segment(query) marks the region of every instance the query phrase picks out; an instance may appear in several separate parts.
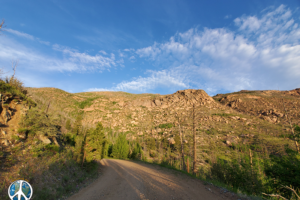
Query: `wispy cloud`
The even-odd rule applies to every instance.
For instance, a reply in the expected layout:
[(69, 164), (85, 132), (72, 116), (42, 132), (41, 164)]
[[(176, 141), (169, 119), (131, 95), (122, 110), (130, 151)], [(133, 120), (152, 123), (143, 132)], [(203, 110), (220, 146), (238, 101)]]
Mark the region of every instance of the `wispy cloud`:
[(195, 28), (189, 30), (183, 33), (178, 33), (172, 37), (165, 43), (155, 43), (151, 46), (136, 50), (135, 53), (141, 58), (145, 58), (159, 65), (170, 66), (167, 70), (177, 71), (177, 73), (189, 78), (182, 82), (186, 85), (190, 85), (214, 92), (222, 90), (233, 91), (243, 89), (277, 89), (277, 87), (284, 89), (289, 89), (299, 87), (300, 83), (299, 79), (300, 75), (300, 29), (296, 20), (292, 16), (292, 11), (283, 5), (277, 8), (264, 13), (259, 16), (245, 16), (234, 19), (234, 23), (238, 27), (238, 31), (234, 31), (224, 28), (220, 28), (199, 30)]
[(42, 44), (49, 45), (50, 45), (50, 43), (46, 41), (42, 41), (42, 40), (29, 34), (15, 30), (11, 29), (6, 29), (6, 31), (19, 37), (21, 37), (31, 40), (35, 40)]
[(8, 32), (18, 36), (21, 37), (32, 40), (36, 39), (33, 37), (33, 36), (26, 33), (21, 32), (16, 30), (10, 29), (6, 29), (7, 32), (8, 30)]
[(228, 19), (232, 17), (233, 16), (229, 15), (227, 15), (223, 18)]
[(115, 59), (115, 55), (111, 53), (110, 57), (106, 57), (99, 54), (97, 54), (93, 56), (85, 53), (81, 53), (76, 50), (67, 47), (63, 47), (59, 45), (56, 44), (52, 46), (54, 50), (59, 51), (68, 56), (68, 60), (73, 63), (78, 63), (79, 67), (80, 65), (82, 70), (93, 70), (97, 69), (104, 70), (105, 68), (109, 68), (116, 65)]
[(150, 75), (146, 77), (137, 77), (130, 81), (124, 81), (111, 88), (92, 88), (85, 90), (88, 91), (117, 91), (138, 92), (148, 92), (153, 90), (158, 87), (169, 88), (183, 88), (185, 89), (189, 87), (189, 85), (186, 85), (184, 82), (185, 77), (180, 75), (175, 71), (168, 71), (164, 70), (160, 71), (155, 71), (149, 70), (145, 73)]
[(122, 60), (116, 60), (115, 55), (111, 54), (108, 56), (104, 56), (99, 54), (91, 55), (86, 53), (82, 53), (70, 48), (61, 46), (56, 44), (51, 46), (53, 50), (61, 52), (63, 58), (57, 57), (53, 57), (49, 56), (31, 48), (25, 46), (13, 40), (9, 37), (6, 37), (6, 40), (0, 40), (0, 52), (1, 64), (5, 63), (9, 63), (13, 59), (19, 59), (21, 64), (24, 68), (41, 71), (79, 72), (90, 71), (101, 71), (124, 64)]

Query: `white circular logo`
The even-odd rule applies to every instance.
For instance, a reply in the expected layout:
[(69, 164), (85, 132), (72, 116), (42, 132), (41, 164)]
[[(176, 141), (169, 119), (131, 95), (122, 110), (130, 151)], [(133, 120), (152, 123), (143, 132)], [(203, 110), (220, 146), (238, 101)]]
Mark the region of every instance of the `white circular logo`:
[(33, 191), (32, 186), (27, 182), (23, 180), (17, 180), (10, 185), (8, 189), (8, 194), (11, 200), (30, 200), (31, 196), (32, 198)]

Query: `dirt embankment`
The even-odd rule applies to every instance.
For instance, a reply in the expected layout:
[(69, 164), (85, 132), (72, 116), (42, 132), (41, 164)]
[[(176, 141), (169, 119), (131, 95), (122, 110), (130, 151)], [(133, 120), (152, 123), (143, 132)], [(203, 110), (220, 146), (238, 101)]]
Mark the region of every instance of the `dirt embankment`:
[(225, 191), (211, 185), (205, 185), (199, 180), (188, 176), (179, 172), (158, 166), (144, 163), (120, 160), (106, 159), (101, 160), (101, 165), (103, 172), (99, 179), (69, 198), (68, 200), (109, 200), (133, 200), (137, 199), (146, 200), (165, 200), (169, 199), (186, 200), (225, 200), (223, 199), (232, 200), (243, 199), (236, 195), (227, 191)]

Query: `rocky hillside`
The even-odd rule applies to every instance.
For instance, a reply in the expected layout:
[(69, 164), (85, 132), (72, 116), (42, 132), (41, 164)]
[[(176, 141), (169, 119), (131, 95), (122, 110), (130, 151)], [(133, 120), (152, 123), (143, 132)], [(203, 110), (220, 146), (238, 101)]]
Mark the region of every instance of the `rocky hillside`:
[(243, 91), (227, 94), (219, 94), (213, 97), (217, 101), (226, 106), (232, 108), (237, 111), (242, 113), (249, 114), (276, 124), (277, 123), (284, 122), (285, 113), (284, 106), (287, 113), (293, 122), (299, 124), (300, 120), (300, 88), (289, 91), (278, 91), (274, 90), (260, 91), (251, 91), (241, 90)]
[[(49, 111), (60, 113), (73, 121), (78, 114), (83, 113), (83, 123), (88, 126), (93, 126), (98, 122), (102, 122), (104, 126), (113, 128), (116, 132), (126, 132), (129, 139), (143, 141), (149, 138), (154, 138), (161, 141), (165, 139), (172, 141), (178, 133), (178, 118), (179, 116), (186, 142), (191, 142), (192, 125), (192, 105), (194, 104), (196, 108), (198, 143), (204, 149), (208, 149), (207, 153), (202, 156), (203, 160), (216, 150), (220, 156), (229, 160), (233, 145), (256, 145), (259, 151), (268, 151), (276, 153), (283, 152), (284, 144), (293, 144), (290, 140), (284, 139), (288, 131), (288, 125), (285, 123), (284, 112), (279, 99), (283, 98), (287, 109), (291, 114), (294, 120), (299, 119), (299, 101), (298, 90), (281, 92), (271, 91), (243, 91), (235, 93), (218, 95), (212, 98), (204, 90), (182, 90), (170, 95), (144, 94), (133, 94), (122, 92), (88, 92), (72, 94), (55, 88), (28, 88), (28, 91), (32, 98), (38, 102), (42, 102), (46, 105), (50, 104)], [(165, 124), (173, 124), (167, 128)]]

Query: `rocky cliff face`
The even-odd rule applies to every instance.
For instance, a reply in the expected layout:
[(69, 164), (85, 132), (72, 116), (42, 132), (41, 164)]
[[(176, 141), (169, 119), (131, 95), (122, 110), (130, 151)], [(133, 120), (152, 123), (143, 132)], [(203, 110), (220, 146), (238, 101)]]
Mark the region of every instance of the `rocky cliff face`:
[(211, 97), (203, 90), (188, 89), (186, 90), (180, 90), (173, 94), (167, 95), (163, 95), (152, 99), (148, 97), (134, 100), (134, 101), (128, 103), (126, 106), (144, 106), (148, 108), (155, 107), (167, 108), (176, 104), (178, 106), (183, 106), (196, 104), (197, 105), (217, 105), (213, 98)]
[(290, 91), (277, 91), (273, 90), (263, 91), (242, 91), (229, 94), (219, 94), (213, 97), (214, 99), (218, 101), (222, 104), (244, 114), (249, 114), (255, 116), (273, 123), (278, 123), (286, 118), (284, 106), (287, 113), (294, 123), (299, 123), (300, 117), (300, 89), (298, 88)]

